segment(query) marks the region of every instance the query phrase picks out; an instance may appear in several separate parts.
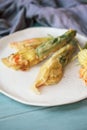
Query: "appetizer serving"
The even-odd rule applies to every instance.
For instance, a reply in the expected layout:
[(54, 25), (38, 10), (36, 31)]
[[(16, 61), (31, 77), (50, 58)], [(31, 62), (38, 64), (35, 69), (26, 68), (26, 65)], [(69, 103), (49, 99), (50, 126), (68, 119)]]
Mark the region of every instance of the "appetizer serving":
[(69, 62), (72, 57), (73, 54), (77, 47), (78, 41), (75, 39), (74, 39), (71, 41), (66, 45), (59, 50), (54, 53), (51, 57), (51, 58), (46, 61), (42, 66), (40, 69), (40, 71), (33, 87), (33, 91), (34, 90), (38, 93), (39, 93), (39, 89), (41, 86), (45, 86), (54, 84), (58, 83), (61, 79), (62, 78), (65, 65)]
[[(39, 38), (40, 42), (36, 42), (36, 44), (33, 44), (31, 47), (30, 44), (29, 45), (28, 43), (29, 47), (26, 46), (27, 44), (24, 44), (24, 41), (23, 44), (17, 44), (17, 47), (16, 44), (13, 44), (14, 45), (18, 50), (16, 53), (12, 54), (9, 56), (5, 58), (2, 58), (2, 61), (7, 67), (12, 68), (16, 70), (26, 70), (33, 66), (34, 65), (40, 62), (46, 58), (51, 54), (59, 49), (65, 45), (72, 40), (73, 40), (76, 34), (76, 31), (74, 30), (70, 30), (66, 32), (62, 35), (55, 38), (47, 39), (40, 39)], [(38, 41), (38, 40), (39, 39), (35, 40)], [(48, 41), (43, 41), (46, 40)], [(40, 44), (42, 45), (37, 45)], [(23, 46), (25, 45), (25, 47)], [(41, 43), (42, 42), (44, 43)]]
[[(78, 60), (73, 61), (75, 55), (77, 55), (79, 51), (77, 45), (77, 49), (69, 61), (69, 64), (63, 65), (59, 62), (59, 64), (55, 62), (58, 60), (54, 60), (57, 59), (51, 57), (58, 51), (57, 49), (56, 52), (52, 52), (51, 54), (45, 61), (38, 65), (35, 65), (31, 70), (26, 72), (26, 71), (20, 72), (22, 71), (15, 71), (10, 68), (5, 67), (1, 59), (0, 61), (0, 92), (13, 99), (24, 104), (38, 106), (53, 106), (67, 104), (79, 101), (86, 98), (87, 96), (87, 88), (85, 84), (83, 84), (83, 80), (79, 78), (79, 74), (78, 71), (79, 67), (82, 68), (82, 65), (75, 65), (78, 64)], [(18, 52), (18, 53), (23, 50), (27, 50), (25, 49), (31, 50), (32, 47), (35, 51), (38, 46), (39, 46), (44, 43), (48, 43), (46, 42), (53, 39), (53, 38), (65, 33), (66, 30), (64, 29), (50, 28), (46, 28), (42, 27), (38, 28), (34, 27), (36, 28), (31, 28), (21, 31), (18, 32), (0, 39), (0, 50), (1, 48), (0, 55), (0, 59), (8, 56), (13, 53)], [(38, 94), (31, 90), (32, 88), (40, 77), (37, 78), (39, 71), (41, 71), (41, 75), (43, 70), (44, 74), (45, 68), (43, 68), (42, 72), (41, 70), (42, 66), (49, 60), (53, 63), (50, 65), (49, 61), (47, 65), (46, 68), (47, 72), (47, 76), (50, 70), (51, 75), (53, 70), (53, 73), (54, 77), (50, 76), (49, 75), (50, 78), (44, 82), (44, 86), (39, 86), (36, 89), (37, 92), (40, 91), (42, 95), (36, 95)], [(75, 36), (77, 37), (76, 38), (83, 48), (84, 44), (87, 40), (87, 38), (79, 34)], [(60, 47), (59, 52), (64, 47), (70, 44), (75, 39), (73, 36), (72, 39), (68, 42), (64, 46)], [(45, 38), (45, 36), (49, 40), (45, 41), (41, 39), (41, 42), (40, 41), (38, 45), (39, 38), (38, 40), (39, 37)], [(58, 67), (55, 66), (58, 65), (60, 71), (56, 71), (57, 69), (53, 69)], [(58, 75), (59, 79), (53, 78), (55, 77), (57, 76), (57, 72), (58, 72)], [(48, 34), (50, 34), (54, 36), (55, 37), (49, 37)], [(27, 37), (34, 38), (28, 40), (25, 38), (29, 38)], [(49, 69), (48, 71), (47, 68), (47, 67), (49, 63)], [(11, 43), (15, 40), (16, 41), (15, 43)], [(46, 83), (50, 85), (48, 87)], [(50, 58), (54, 59), (50, 60)], [(31, 54), (30, 52), (28, 55)], [(46, 79), (46, 75), (45, 78), (43, 79)], [(20, 38), (21, 42), (19, 40)], [(49, 84), (53, 83), (52, 84), (52, 85)], [(12, 48), (9, 47), (11, 46)], [(86, 75), (86, 70), (85, 73)]]

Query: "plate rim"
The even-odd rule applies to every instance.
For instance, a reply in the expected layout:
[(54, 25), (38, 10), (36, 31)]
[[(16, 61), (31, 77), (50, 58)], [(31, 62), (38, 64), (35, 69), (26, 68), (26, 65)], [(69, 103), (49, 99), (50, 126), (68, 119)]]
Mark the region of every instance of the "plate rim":
[(27, 101), (23, 101), (20, 99), (18, 99), (12, 95), (2, 90), (0, 90), (0, 93), (8, 97), (9, 98), (10, 98), (14, 101), (16, 101), (23, 104), (28, 105), (36, 106), (43, 107), (48, 107), (59, 106), (71, 104), (76, 103), (80, 101), (85, 100), (87, 97), (87, 96), (85, 96), (76, 100), (74, 100), (64, 103), (53, 104), (45, 103), (40, 103), (42, 104), (38, 103), (34, 103), (36, 102), (30, 103), (31, 102), (28, 103)]

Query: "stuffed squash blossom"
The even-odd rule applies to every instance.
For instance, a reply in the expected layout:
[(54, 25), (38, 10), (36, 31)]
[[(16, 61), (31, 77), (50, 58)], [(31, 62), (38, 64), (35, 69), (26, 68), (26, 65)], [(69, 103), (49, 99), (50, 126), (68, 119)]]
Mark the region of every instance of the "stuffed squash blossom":
[(2, 62), (7, 66), (16, 70), (26, 70), (33, 66), (34, 65), (40, 62), (46, 58), (52, 53), (59, 49), (65, 45), (75, 37), (76, 33), (76, 31), (74, 30), (70, 30), (66, 32), (62, 35), (55, 38), (53, 38), (49, 40), (48, 41), (43, 43), (35, 48), (33, 47), (25, 47), (22, 49), (21, 49), (17, 52), (5, 58), (2, 58)]
[(39, 93), (39, 89), (41, 86), (45, 86), (54, 84), (58, 83), (61, 79), (63, 75), (64, 68), (70, 60), (71, 59), (74, 52), (76, 50), (78, 41), (75, 39), (73, 39), (70, 43), (63, 47), (59, 50), (54, 53), (51, 58), (46, 61), (45, 64), (44, 63), (40, 69), (40, 71), (35, 82), (34, 87), (33, 85), (33, 90), (34, 90), (38, 93)]

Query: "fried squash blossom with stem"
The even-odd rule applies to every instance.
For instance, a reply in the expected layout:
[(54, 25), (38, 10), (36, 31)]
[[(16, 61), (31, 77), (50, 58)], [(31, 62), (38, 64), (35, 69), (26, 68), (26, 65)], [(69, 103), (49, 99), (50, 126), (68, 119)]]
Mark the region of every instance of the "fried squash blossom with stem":
[(74, 30), (70, 30), (66, 32), (62, 35), (55, 38), (52, 38), (47, 41), (42, 43), (43, 44), (39, 43), (42, 44), (37, 46), (36, 44), (36, 47), (24, 47), (23, 49), (23, 45), (24, 45), (23, 43), (21, 49), (19, 49), (19, 51), (8, 56), (9, 57), (3, 58), (2, 57), (2, 61), (6, 66), (15, 70), (23, 70), (23, 71), (27, 70), (36, 64), (37, 64), (48, 57), (48, 56), (62, 47), (72, 40), (75, 36), (76, 35), (76, 31)]
[(46, 61), (42, 66), (40, 69), (39, 73), (33, 87), (33, 89), (36, 93), (40, 93), (39, 88), (42, 86), (46, 86), (58, 83), (61, 79), (63, 76), (64, 69), (65, 67), (71, 59), (73, 55), (73, 54), (77, 48), (77, 43), (79, 42), (75, 39), (72, 40), (72, 41), (63, 47), (59, 50), (54, 53), (51, 57), (51, 58)]

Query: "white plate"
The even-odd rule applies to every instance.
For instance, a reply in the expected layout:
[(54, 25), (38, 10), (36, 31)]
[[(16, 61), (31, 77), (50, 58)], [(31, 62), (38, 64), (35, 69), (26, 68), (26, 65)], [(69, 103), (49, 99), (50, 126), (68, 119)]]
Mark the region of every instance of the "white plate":
[[(0, 39), (0, 92), (4, 94), (15, 100), (25, 104), (41, 106), (52, 106), (66, 104), (76, 102), (80, 100), (85, 99), (87, 96), (87, 88), (79, 77), (78, 70), (79, 72), (79, 66), (78, 66), (76, 61), (73, 62), (68, 64), (69, 65), (65, 68), (65, 72), (64, 75), (62, 79), (58, 84), (51, 86), (47, 87), (43, 87), (40, 95), (37, 95), (33, 92), (32, 92), (31, 88), (39, 71), (41, 64), (35, 66), (28, 71), (26, 72), (19, 71), (15, 71), (11, 69), (6, 67), (1, 61), (1, 58), (7, 56), (13, 52), (13, 50), (8, 46), (9, 44), (10, 43), (14, 41), (18, 41), (30, 38), (37, 37), (43, 37), (48, 35), (46, 34), (52, 34), (50, 35), (57, 36), (63, 34), (63, 33), (68, 30), (63, 29), (47, 28), (40, 27), (38, 28), (31, 28), (21, 31), (15, 33)], [(87, 40), (86, 38), (78, 34), (77, 37), (81, 44), (84, 44)]]

